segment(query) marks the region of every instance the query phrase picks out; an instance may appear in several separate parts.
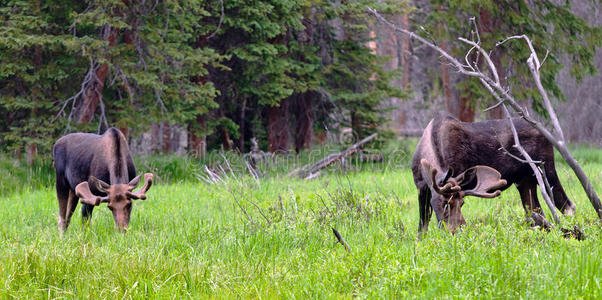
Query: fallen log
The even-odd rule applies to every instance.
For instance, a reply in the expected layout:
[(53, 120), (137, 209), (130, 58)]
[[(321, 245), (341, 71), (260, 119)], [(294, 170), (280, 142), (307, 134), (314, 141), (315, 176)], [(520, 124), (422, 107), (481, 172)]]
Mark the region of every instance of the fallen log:
[(317, 173), (322, 169), (352, 154), (358, 151), (359, 148), (364, 144), (374, 139), (377, 135), (376, 132), (353, 145), (341, 152), (331, 154), (322, 159), (313, 165), (306, 165), (301, 168), (296, 169), (289, 173), (288, 176), (293, 176), (297, 175), (302, 178), (307, 179), (311, 179), (317, 177)]

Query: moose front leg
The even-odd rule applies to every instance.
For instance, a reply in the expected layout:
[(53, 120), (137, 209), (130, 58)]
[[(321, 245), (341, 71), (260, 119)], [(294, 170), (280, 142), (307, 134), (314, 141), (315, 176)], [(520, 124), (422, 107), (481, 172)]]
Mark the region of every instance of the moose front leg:
[(428, 227), (432, 214), (432, 210), (430, 201), (431, 195), (429, 188), (425, 186), (419, 190), (419, 218), (420, 216), (419, 225), (419, 235), (424, 232), (428, 231)]
[(525, 180), (517, 185), (521, 198), (521, 199), (527, 218), (531, 220), (533, 226), (539, 226), (544, 229), (549, 230), (552, 226), (545, 218), (540, 204), (538, 200), (537, 193), (538, 186), (536, 180)]
[(439, 228), (442, 228), (443, 224), (446, 220), (445, 221), (444, 208), (444, 204), (441, 196), (435, 193), (431, 193), (431, 198), (430, 205), (432, 209), (435, 213), (435, 215), (437, 219)]

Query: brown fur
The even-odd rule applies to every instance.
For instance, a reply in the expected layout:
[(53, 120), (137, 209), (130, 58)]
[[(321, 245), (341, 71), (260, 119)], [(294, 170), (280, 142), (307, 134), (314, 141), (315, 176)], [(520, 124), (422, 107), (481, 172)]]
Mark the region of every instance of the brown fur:
[[(482, 165), (496, 169), (507, 182), (507, 186), (503, 187), (502, 191), (514, 183), (518, 188), (524, 208), (527, 213), (541, 210), (537, 195), (537, 182), (529, 165), (521, 162), (505, 154), (499, 147), (503, 147), (516, 156), (521, 157), (520, 153), (513, 147), (514, 141), (509, 124), (507, 120), (493, 120), (481, 122), (469, 123), (459, 121), (447, 113), (441, 113), (429, 123), (419, 142), (412, 161), (412, 170), (415, 184), (419, 192), (419, 212), (420, 216), (419, 231), (426, 231), (433, 209), (440, 224), (449, 220), (449, 215), (444, 210), (444, 203), (440, 194), (433, 194), (422, 174), (420, 167), (420, 159), (426, 159), (442, 174), (449, 170), (455, 175), (473, 166)], [(553, 147), (546, 138), (524, 120), (520, 119), (513, 119), (521, 144), (534, 160), (543, 161), (547, 178), (553, 189), (554, 205), (565, 214), (574, 213), (575, 206), (566, 195), (560, 183), (555, 169)], [(460, 213), (461, 204), (453, 209)]]
[[(138, 182), (136, 175), (136, 170), (124, 135), (117, 128), (110, 128), (102, 135), (79, 133), (69, 134), (60, 138), (53, 147), (53, 153), (56, 175), (56, 187), (59, 206), (59, 229), (62, 233), (67, 229), (72, 215), (80, 199), (76, 194), (76, 186), (88, 180), (90, 192), (101, 197), (106, 196), (110, 200), (109, 205), (113, 213), (116, 224), (121, 228), (127, 227), (131, 210), (131, 200), (124, 195), (127, 189), (132, 190)], [(94, 205), (87, 203), (82, 203), (82, 218), (87, 221), (91, 218)], [(101, 192), (96, 183), (92, 181), (91, 176), (109, 184), (109, 193)]]

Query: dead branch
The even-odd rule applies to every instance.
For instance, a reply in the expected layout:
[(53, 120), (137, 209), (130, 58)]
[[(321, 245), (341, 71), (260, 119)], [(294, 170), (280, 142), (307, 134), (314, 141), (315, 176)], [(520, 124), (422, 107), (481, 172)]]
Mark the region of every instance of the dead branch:
[(224, 8), (223, 0), (220, 0), (221, 10), (221, 14), (220, 19), (218, 25), (216, 29), (212, 34), (205, 38), (208, 40), (214, 37), (219, 31), (223, 23), (225, 15)]
[[(542, 97), (545, 107), (553, 123), (554, 133), (549, 130), (540, 122), (529, 116), (527, 110), (520, 106), (513, 96), (510, 94), (510, 90), (503, 87), (500, 83), (496, 72), (491, 69), (492, 64), (487, 64), (495, 78), (494, 79), (475, 69), (470, 64), (464, 65), (441, 48), (421, 37), (415, 33), (397, 26), (387, 20), (372, 8), (368, 8), (368, 11), (374, 15), (377, 19), (388, 26), (395, 31), (408, 35), (412, 38), (421, 42), (439, 53), (449, 61), (456, 68), (459, 73), (469, 76), (478, 78), (481, 82), (499, 102), (506, 103), (510, 105), (518, 114), (522, 118), (529, 123), (541, 133), (558, 151), (577, 176), (600, 220), (602, 220), (602, 204), (586, 174), (567, 148), (563, 133), (554, 110), (540, 79), (539, 70), (541, 64), (530, 40), (526, 35), (514, 36), (508, 38), (498, 44), (515, 39), (524, 39), (528, 44), (531, 54), (527, 60), (527, 63), (539, 92)], [(472, 46), (485, 56), (488, 57), (487, 52), (478, 44), (460, 37), (459, 40)]]
[[(536, 212), (534, 212), (528, 217), (527, 222), (531, 223), (532, 226), (538, 226), (543, 229), (547, 231), (549, 231), (553, 226), (546, 220), (544, 216)], [(563, 227), (559, 229), (563, 230)]]
[(327, 156), (311, 166), (307, 165), (288, 174), (290, 176), (294, 175), (298, 175), (305, 179), (311, 179), (317, 177), (316, 173), (320, 170), (350, 155), (358, 151), (359, 148), (366, 143), (374, 139), (378, 135), (375, 133), (365, 138), (341, 152), (331, 154)]
[(332, 228), (333, 233), (337, 239), (339, 243), (343, 245), (347, 251), (347, 252), (351, 252), (351, 250), (349, 246), (339, 232), (333, 227)]
[(230, 189), (228, 189), (228, 190), (232, 196), (233, 199), (237, 205), (243, 212), (249, 221), (250, 223), (255, 224), (255, 222), (253, 218), (251, 217), (240, 203), (237, 198), (233, 191)]
[[(254, 206), (259, 212), (262, 217), (266, 220), (268, 228), (270, 226), (272, 222), (271, 221), (264, 213), (262, 209), (254, 202), (248, 199), (241, 191), (237, 190), (235, 190), (239, 195), (241, 197), (248, 202)], [(229, 189), (233, 196), (235, 195), (232, 193), (232, 189)]]
[(545, 201), (549, 208), (555, 223), (558, 224), (560, 221), (556, 213), (556, 208), (551, 197), (547, 188), (546, 188), (550, 184), (545, 184), (542, 176), (543, 170), (538, 167), (527, 152), (522, 146), (519, 139), (518, 134), (511, 117), (509, 112), (506, 106), (502, 105), (503, 112), (510, 125), (514, 140), (514, 146), (521, 154), (529, 165), (533, 171), (535, 175), (543, 197)]

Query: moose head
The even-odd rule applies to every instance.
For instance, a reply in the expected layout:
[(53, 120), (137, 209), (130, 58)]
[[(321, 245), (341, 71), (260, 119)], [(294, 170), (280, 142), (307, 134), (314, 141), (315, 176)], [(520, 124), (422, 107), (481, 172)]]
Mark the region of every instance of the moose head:
[(428, 161), (422, 158), (421, 163), (421, 171), (423, 176), (431, 190), (433, 200), (431, 204), (437, 215), (439, 220), (445, 222), (449, 231), (453, 233), (466, 222), (461, 212), (461, 208), (464, 203), (464, 196), (475, 196), (485, 198), (493, 198), (499, 196), (501, 192), (500, 190), (507, 185), (507, 181), (501, 178), (501, 174), (496, 170), (488, 166), (478, 165), (470, 168), (452, 178), (453, 170), (449, 169), (440, 176), (438, 170)]
[(107, 195), (105, 196), (97, 196), (92, 193), (89, 186), (88, 181), (82, 182), (76, 186), (75, 192), (77, 196), (81, 198), (81, 202), (92, 205), (97, 206), (104, 202), (108, 203), (108, 208), (112, 211), (115, 223), (118, 228), (122, 230), (128, 229), (132, 205), (132, 200), (142, 199), (146, 199), (145, 193), (149, 190), (152, 184), (153, 174), (147, 172), (144, 176), (144, 184), (141, 189), (136, 192), (133, 191), (139, 183), (142, 174), (136, 177), (126, 184), (115, 184), (111, 185), (91, 175), (89, 181), (98, 191)]

